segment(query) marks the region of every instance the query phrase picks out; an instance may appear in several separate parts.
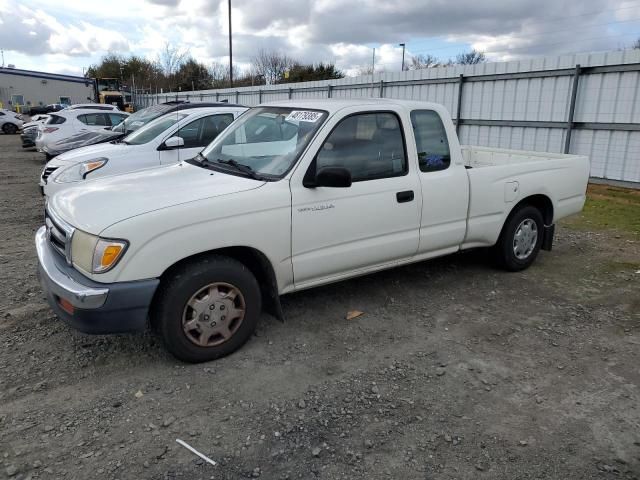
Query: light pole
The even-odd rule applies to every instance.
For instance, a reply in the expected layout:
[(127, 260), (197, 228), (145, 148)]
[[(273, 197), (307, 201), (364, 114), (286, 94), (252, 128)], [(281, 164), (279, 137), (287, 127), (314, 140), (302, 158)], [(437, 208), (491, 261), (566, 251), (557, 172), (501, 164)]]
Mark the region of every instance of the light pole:
[(402, 68), (401, 66), (402, 71), (404, 71), (405, 59), (405, 49), (406, 45), (405, 43), (401, 43), (398, 45), (402, 47)]
[(233, 87), (233, 74), (232, 51), (232, 21), (231, 0), (228, 0), (228, 8), (229, 30), (229, 65), (230, 73), (229, 71), (230, 79), (230, 87)]
[(374, 46), (373, 50), (372, 61), (372, 76), (374, 75), (375, 71), (375, 53), (376, 49)]

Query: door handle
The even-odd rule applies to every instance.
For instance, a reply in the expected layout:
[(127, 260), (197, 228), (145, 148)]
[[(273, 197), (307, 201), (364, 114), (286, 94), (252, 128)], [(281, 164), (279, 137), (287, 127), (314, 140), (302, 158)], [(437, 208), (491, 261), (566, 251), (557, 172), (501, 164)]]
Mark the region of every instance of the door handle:
[(402, 203), (409, 202), (414, 200), (414, 192), (413, 190), (409, 190), (407, 191), (403, 191), (396, 194), (397, 201), (398, 203)]

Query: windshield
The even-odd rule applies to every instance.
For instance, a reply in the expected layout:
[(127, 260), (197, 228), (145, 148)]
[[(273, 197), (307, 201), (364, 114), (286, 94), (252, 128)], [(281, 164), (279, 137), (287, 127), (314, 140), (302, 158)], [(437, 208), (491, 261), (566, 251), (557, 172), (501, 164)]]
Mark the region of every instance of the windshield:
[(150, 122), (124, 138), (123, 143), (131, 145), (139, 145), (148, 143), (176, 123), (188, 115), (184, 113), (177, 113), (173, 112)]
[(297, 110), (292, 108), (274, 107), (258, 107), (248, 111), (221, 133), (201, 154), (210, 162), (226, 163), (232, 161), (249, 167), (258, 174), (281, 178), (292, 167), (324, 121), (327, 116), (327, 112), (315, 110)]
[(146, 108), (134, 113), (112, 128), (112, 131), (119, 133), (130, 133), (135, 131), (144, 125), (157, 118), (163, 115), (168, 111), (176, 107), (173, 105), (157, 105)]

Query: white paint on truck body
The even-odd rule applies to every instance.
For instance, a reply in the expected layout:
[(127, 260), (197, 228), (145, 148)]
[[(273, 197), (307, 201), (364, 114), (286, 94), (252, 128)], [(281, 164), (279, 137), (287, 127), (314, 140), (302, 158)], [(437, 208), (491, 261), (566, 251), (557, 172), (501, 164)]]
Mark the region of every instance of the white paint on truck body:
[[(126, 239), (130, 245), (119, 263), (106, 273), (86, 275), (93, 280), (106, 283), (158, 278), (172, 265), (195, 254), (230, 247), (250, 247), (263, 253), (273, 267), (280, 294), (331, 282), (464, 249), (495, 244), (507, 217), (517, 203), (533, 194), (547, 196), (553, 205), (553, 222), (583, 209), (590, 166), (586, 156), (551, 154), (460, 146), (449, 113), (440, 105), (422, 102), (374, 99), (322, 100), (300, 100), (265, 105), (328, 112), (325, 120), (293, 167), (278, 181), (262, 181), (212, 170), (186, 163), (97, 180), (63, 190), (50, 198), (48, 206), (73, 227), (107, 238)], [(409, 167), (403, 175), (357, 182), (346, 188), (304, 187), (303, 178), (333, 129), (350, 115), (371, 112), (388, 112), (399, 118)], [(445, 128), (451, 160), (446, 170), (421, 172), (411, 114), (415, 110), (436, 112)], [(412, 201), (398, 202), (398, 193), (413, 191)], [(505, 201), (505, 188), (516, 183), (519, 189)]]

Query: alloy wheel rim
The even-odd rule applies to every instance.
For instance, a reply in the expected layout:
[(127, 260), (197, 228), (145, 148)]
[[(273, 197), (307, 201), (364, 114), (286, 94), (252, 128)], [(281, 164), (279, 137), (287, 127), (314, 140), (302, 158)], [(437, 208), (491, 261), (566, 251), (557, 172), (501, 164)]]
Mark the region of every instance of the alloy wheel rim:
[(520, 223), (516, 229), (513, 241), (513, 252), (517, 259), (524, 260), (528, 258), (534, 250), (538, 239), (538, 229), (537, 224), (533, 219), (527, 218)]
[(183, 311), (182, 320), (183, 331), (190, 342), (200, 347), (210, 347), (217, 346), (229, 340), (239, 328), (245, 318), (246, 306), (244, 297), (238, 288), (231, 284), (222, 282), (215, 282), (207, 285), (198, 290), (187, 302)]

